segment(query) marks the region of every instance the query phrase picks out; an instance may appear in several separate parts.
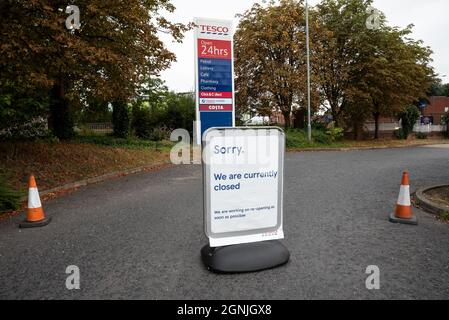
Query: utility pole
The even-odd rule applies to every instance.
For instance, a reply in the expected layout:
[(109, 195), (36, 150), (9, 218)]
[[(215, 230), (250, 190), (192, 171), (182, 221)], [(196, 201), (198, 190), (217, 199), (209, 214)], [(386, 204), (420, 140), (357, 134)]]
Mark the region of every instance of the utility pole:
[(311, 115), (311, 91), (310, 70), (310, 56), (309, 35), (309, 14), (308, 1), (306, 0), (306, 10), (305, 8), (306, 14), (306, 39), (307, 61), (307, 94), (308, 116), (308, 140), (312, 142), (312, 136)]

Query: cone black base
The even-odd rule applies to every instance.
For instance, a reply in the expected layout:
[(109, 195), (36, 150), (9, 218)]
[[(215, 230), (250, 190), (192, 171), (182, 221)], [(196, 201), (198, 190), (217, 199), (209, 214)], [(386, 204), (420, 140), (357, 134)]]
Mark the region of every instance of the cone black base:
[(202, 248), (201, 253), (202, 259), (207, 268), (213, 272), (230, 274), (255, 272), (270, 269), (284, 265), (289, 261), (290, 254), (286, 247), (279, 241), (266, 241), (256, 243), (244, 244), (228, 246), (224, 247), (212, 248), (208, 245)]
[(19, 227), (22, 228), (32, 228), (43, 227), (47, 225), (51, 222), (51, 218), (45, 218), (45, 219), (40, 221), (34, 222), (25, 221), (19, 224)]
[(397, 223), (411, 225), (418, 225), (418, 221), (416, 217), (414, 216), (410, 219), (404, 219), (396, 217), (396, 216), (394, 213), (390, 215), (389, 221), (393, 223)]

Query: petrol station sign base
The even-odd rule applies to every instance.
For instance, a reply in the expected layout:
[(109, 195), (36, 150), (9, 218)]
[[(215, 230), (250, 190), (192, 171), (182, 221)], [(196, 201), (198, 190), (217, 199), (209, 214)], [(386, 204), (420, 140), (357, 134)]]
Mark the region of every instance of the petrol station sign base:
[(289, 261), (290, 254), (286, 247), (279, 241), (265, 241), (261, 242), (235, 245), (222, 247), (212, 248), (208, 245), (202, 248), (201, 252), (202, 260), (206, 267), (211, 271), (218, 273), (244, 273), (260, 271), (270, 269), (284, 265)]

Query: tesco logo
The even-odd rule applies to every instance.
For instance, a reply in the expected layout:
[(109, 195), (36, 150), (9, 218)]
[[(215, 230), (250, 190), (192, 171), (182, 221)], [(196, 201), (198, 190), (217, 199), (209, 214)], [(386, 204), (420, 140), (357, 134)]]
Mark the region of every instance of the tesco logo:
[(220, 33), (229, 33), (229, 28), (227, 27), (218, 26), (206, 25), (200, 25), (200, 28), (202, 32)]

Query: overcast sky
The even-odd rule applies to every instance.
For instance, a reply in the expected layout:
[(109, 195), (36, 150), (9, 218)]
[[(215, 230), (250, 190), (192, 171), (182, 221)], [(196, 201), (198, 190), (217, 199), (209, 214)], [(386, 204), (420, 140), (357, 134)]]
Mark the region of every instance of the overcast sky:
[[(449, 0), (374, 0), (374, 6), (385, 13), (390, 25), (404, 27), (411, 23), (415, 24), (413, 38), (424, 40), (425, 45), (430, 46), (434, 52), (433, 57), (434, 61), (433, 66), (444, 82), (449, 82)], [(251, 7), (253, 3), (261, 1), (251, 0), (171, 0), (178, 10), (170, 17), (175, 21), (187, 23), (193, 21), (193, 17), (201, 17), (225, 19), (233, 19), (235, 28), (239, 21), (235, 17), (237, 13), (242, 13)], [(173, 63), (170, 69), (163, 72), (162, 76), (170, 89), (179, 92), (191, 91), (194, 87), (194, 65), (193, 32), (189, 31), (181, 44), (174, 43), (164, 36), (167, 47), (177, 55), (177, 62)], [(310, 5), (314, 5), (320, 2), (319, 0), (309, 0)]]

